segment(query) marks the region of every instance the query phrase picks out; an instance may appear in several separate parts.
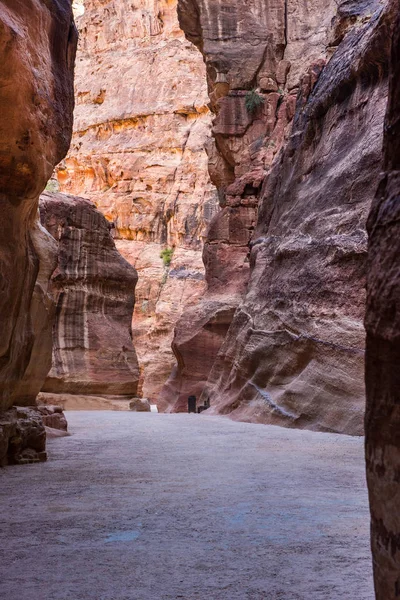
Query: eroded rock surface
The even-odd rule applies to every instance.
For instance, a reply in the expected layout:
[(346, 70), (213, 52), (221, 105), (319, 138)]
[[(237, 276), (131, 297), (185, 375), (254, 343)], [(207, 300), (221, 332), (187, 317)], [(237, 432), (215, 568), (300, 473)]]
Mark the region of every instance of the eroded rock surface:
[(400, 462), (400, 415), (399, 411), (400, 399), (399, 373), (400, 355), (400, 263), (399, 258), (400, 224), (400, 10), (397, 2), (391, 2), (391, 20), (394, 24), (394, 29), (390, 77), (389, 101), (385, 124), (384, 149), (384, 173), (368, 221), (369, 247), (366, 324), (367, 336), (366, 369), (367, 408), (365, 421), (367, 473), (370, 500), (372, 529), (371, 534), (376, 596), (377, 600), (396, 600), (400, 594), (400, 520), (398, 508), (400, 503), (399, 476)]
[[(357, 434), (362, 433), (364, 399), (363, 384), (364, 334), (362, 324), (363, 317), (366, 251), (365, 220), (379, 180), (383, 121), (387, 95), (388, 19), (381, 3), (317, 2), (311, 14), (296, 2), (270, 2), (270, 11), (254, 2), (251, 10), (236, 1), (229, 12), (217, 1), (210, 11), (202, 0), (180, 0), (180, 21), (188, 37), (200, 48), (205, 57), (211, 101), (216, 115), (213, 127), (215, 145), (210, 150), (210, 169), (224, 206), (213, 222), (204, 251), (208, 289), (201, 306), (194, 309), (191, 318), (177, 324), (174, 345), (178, 365), (163, 393), (181, 410), (188, 390), (211, 399), (212, 410), (241, 419)], [(216, 302), (220, 313), (235, 315), (231, 324), (225, 321), (208, 345), (204, 340), (214, 328)], [(256, 87), (259, 104), (253, 111), (246, 108), (250, 90)], [(251, 51), (250, 30), (260, 42)], [(192, 355), (207, 355), (207, 360), (193, 362)]]
[(47, 457), (46, 452), (46, 434), (41, 413), (36, 408), (26, 407), (14, 407), (0, 413), (0, 467), (12, 464), (25, 464), (45, 461)]
[(51, 284), (57, 307), (53, 338), (53, 364), (42, 389), (46, 393), (94, 394), (131, 397), (136, 395), (139, 376), (139, 370), (135, 350), (133, 346), (131, 324), (137, 275), (135, 269), (118, 253), (110, 233), (110, 225), (101, 213), (87, 200), (62, 194), (46, 194), (41, 195), (40, 212), (42, 223), (58, 242), (58, 265), (52, 276)]
[(38, 404), (38, 410), (42, 417), (43, 424), (45, 427), (47, 436), (49, 435), (55, 437), (61, 437), (64, 435), (68, 435), (68, 423), (61, 406)]
[[(51, 330), (53, 314), (53, 304), (48, 288), (48, 281), (55, 264), (55, 243), (38, 223), (38, 199), (55, 165), (65, 156), (71, 139), (73, 103), (73, 69), (77, 35), (73, 20), (70, 0), (45, 3), (34, 0), (4, 0), (0, 7), (0, 50), (2, 66), (0, 76), (0, 274), (1, 284), (0, 307), (0, 409), (4, 432), (7, 420), (12, 430), (21, 415), (17, 409), (2, 413), (14, 405), (33, 405), (51, 363)], [(31, 451), (42, 453), (43, 448), (37, 449), (35, 444)], [(20, 418), (30, 421), (30, 414)], [(7, 437), (3, 436), (1, 444), (6, 444)]]
[[(197, 302), (206, 289), (201, 254), (207, 227), (217, 207), (216, 193), (209, 179), (205, 146), (210, 127), (205, 71), (201, 56), (179, 28), (175, 0), (144, 0), (134, 5), (123, 0), (85, 0), (85, 14), (77, 20), (81, 36), (76, 69), (76, 94), (75, 129), (70, 152), (58, 169), (58, 178), (62, 191), (90, 198), (114, 226), (113, 232), (118, 249), (139, 272), (133, 331), (141, 368), (141, 391), (154, 402), (174, 363), (171, 345), (174, 325), (185, 307)], [(159, 253), (166, 247), (175, 249), (170, 266), (165, 267)]]

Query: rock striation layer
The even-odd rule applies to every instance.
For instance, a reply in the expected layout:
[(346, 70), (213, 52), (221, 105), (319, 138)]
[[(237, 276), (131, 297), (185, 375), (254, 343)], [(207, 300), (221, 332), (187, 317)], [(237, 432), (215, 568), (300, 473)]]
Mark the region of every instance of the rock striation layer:
[(135, 269), (118, 253), (110, 233), (110, 224), (89, 200), (65, 195), (44, 193), (40, 198), (40, 211), (42, 224), (58, 242), (58, 263), (51, 280), (52, 292), (56, 301), (56, 320), (53, 332), (53, 356), (52, 367), (41, 390), (48, 394), (67, 394), (124, 396), (128, 399), (136, 395), (139, 375), (136, 353), (133, 346), (131, 324), (137, 275)]
[(398, 2), (391, 2), (391, 20), (394, 24), (394, 29), (390, 75), (389, 101), (385, 124), (384, 149), (384, 173), (372, 207), (368, 222), (369, 248), (366, 323), (367, 336), (366, 373), (367, 407), (365, 420), (367, 475), (371, 512), (371, 535), (376, 596), (377, 600), (396, 600), (400, 594), (400, 521), (398, 508), (400, 501), (399, 479), (400, 459), (399, 369), (400, 359), (400, 265), (399, 257), (400, 224), (400, 11)]
[[(0, 304), (0, 410), (2, 423), (0, 463), (7, 461), (8, 429), (19, 428), (18, 420), (36, 422), (37, 415), (25, 413), (21, 416), (21, 409), (10, 409), (14, 405), (34, 405), (38, 393), (51, 364), (51, 329), (53, 314), (53, 304), (48, 288), (48, 282), (55, 263), (55, 242), (40, 225), (38, 219), (38, 200), (55, 165), (65, 156), (71, 140), (73, 104), (73, 70), (77, 36), (69, 0), (45, 3), (34, 0), (4, 0), (0, 7), (0, 49), (2, 64), (0, 76), (0, 278), (1, 285)], [(42, 453), (42, 444), (32, 444), (33, 450)]]
[[(219, 191), (223, 206), (211, 226), (204, 253), (208, 290), (201, 304), (177, 325), (173, 344), (178, 364), (163, 393), (177, 411), (184, 408), (188, 391), (210, 398), (213, 411), (248, 420), (361, 435), (364, 401), (363, 380), (364, 336), (362, 328), (367, 240), (364, 223), (379, 180), (383, 121), (387, 95), (388, 17), (381, 3), (316, 2), (312, 14), (296, 2), (268, 2), (269, 8), (252, 1), (252, 10), (235, 1), (229, 11), (218, 1), (211, 6), (203, 0), (179, 0), (180, 22), (188, 37), (201, 49), (206, 63), (210, 98), (216, 116), (213, 124), (214, 146), (209, 150), (211, 175)], [(192, 360), (192, 356), (208, 356), (200, 362)], [(215, 316), (224, 315), (222, 324)]]
[[(67, 159), (58, 167), (57, 176), (62, 191), (89, 198), (113, 225), (113, 232), (118, 249), (139, 272), (133, 330), (142, 372), (141, 388), (144, 395), (155, 400), (174, 363), (171, 345), (174, 325), (185, 307), (196, 303), (205, 290), (204, 271), (201, 255), (207, 226), (216, 210), (216, 193), (209, 179), (205, 146), (209, 135), (210, 123), (204, 64), (201, 57), (179, 28), (175, 0), (142, 0), (133, 4), (122, 0), (85, 0), (85, 14), (77, 20), (80, 38), (76, 69), (76, 105), (73, 141)], [(171, 265), (164, 266), (159, 253), (165, 248), (174, 249)]]

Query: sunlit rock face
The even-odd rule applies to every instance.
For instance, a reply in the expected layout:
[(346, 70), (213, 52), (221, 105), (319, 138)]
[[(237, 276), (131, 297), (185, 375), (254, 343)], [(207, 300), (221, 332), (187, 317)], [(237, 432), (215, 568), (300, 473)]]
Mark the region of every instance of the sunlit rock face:
[(52, 367), (41, 391), (49, 394), (69, 394), (123, 396), (129, 399), (136, 395), (139, 377), (139, 370), (135, 350), (133, 346), (131, 326), (137, 276), (135, 269), (118, 253), (110, 233), (111, 226), (89, 200), (65, 195), (44, 193), (41, 197), (40, 204), (41, 221), (58, 243), (58, 258), (57, 267), (52, 276), (51, 286), (57, 307), (53, 338), (53, 356)]
[(84, 14), (85, 10), (85, 5), (84, 7), (85, 0), (73, 0), (72, 3), (72, 7), (74, 15), (74, 17), (76, 20)]
[[(179, 395), (176, 411), (185, 408), (188, 390), (211, 399), (211, 412), (230, 414), (233, 418), (361, 435), (364, 404), (363, 377), (364, 341), (363, 326), (366, 244), (365, 220), (379, 180), (383, 123), (387, 94), (388, 30), (383, 4), (376, 2), (358, 3), (317, 1), (310, 12), (305, 4), (272, 0), (266, 4), (233, 2), (229, 9), (218, 1), (179, 0), (179, 14), (182, 28), (204, 55), (211, 101), (216, 117), (213, 124), (214, 147), (210, 147), (210, 171), (224, 205), (212, 223), (204, 252), (208, 290), (200, 305), (178, 323), (173, 344), (178, 363), (163, 393), (171, 400)], [(257, 105), (250, 110), (247, 103), (257, 95)]]
[[(179, 28), (175, 1), (151, 0), (129, 3), (124, 0), (85, 0), (85, 13), (76, 21), (81, 32), (76, 71), (76, 93), (75, 130), (69, 155), (57, 170), (61, 191), (90, 198), (113, 225), (113, 233), (118, 249), (139, 273), (133, 331), (142, 372), (141, 385), (143, 395), (155, 401), (174, 363), (171, 345), (173, 328), (184, 308), (198, 301), (205, 289), (202, 249), (207, 227), (216, 210), (216, 192), (210, 182), (205, 147), (209, 134), (211, 119), (208, 107), (205, 70), (201, 56)], [(159, 253), (164, 247), (175, 248), (171, 264), (165, 267)]]
[(394, 27), (390, 74), (389, 101), (385, 124), (384, 147), (384, 172), (368, 219), (369, 247), (367, 289), (366, 328), (367, 332), (366, 375), (367, 406), (365, 423), (367, 474), (371, 511), (371, 535), (376, 596), (377, 600), (396, 600), (400, 593), (400, 550), (399, 546), (400, 532), (400, 518), (398, 509), (400, 501), (399, 479), (400, 459), (400, 416), (399, 412), (400, 398), (399, 375), (400, 353), (400, 247), (400, 73), (400, 11), (398, 2), (391, 2), (390, 20)]
[(32, 404), (49, 369), (51, 358), (51, 324), (53, 305), (48, 292), (48, 280), (54, 266), (54, 242), (38, 223), (38, 199), (54, 167), (66, 154), (71, 139), (73, 103), (73, 68), (77, 37), (69, 0), (45, 3), (34, 0), (4, 0), (0, 7), (0, 48), (2, 68), (0, 74), (0, 222), (0, 273), (1, 279), (0, 310), (0, 410), (4, 410), (15, 404)]

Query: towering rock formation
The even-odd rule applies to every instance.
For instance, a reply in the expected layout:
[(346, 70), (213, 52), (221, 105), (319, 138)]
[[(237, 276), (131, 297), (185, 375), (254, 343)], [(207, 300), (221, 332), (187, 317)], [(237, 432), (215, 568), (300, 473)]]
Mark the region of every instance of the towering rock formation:
[(136, 270), (118, 253), (110, 233), (110, 225), (90, 201), (61, 194), (46, 194), (42, 195), (40, 203), (41, 222), (58, 242), (58, 265), (52, 276), (52, 291), (57, 305), (53, 339), (53, 363), (42, 390), (52, 395), (52, 403), (57, 402), (56, 394), (71, 394), (132, 397), (136, 395), (139, 377), (139, 371), (136, 354), (132, 342), (131, 322), (134, 305), (134, 295), (137, 278)]
[[(69, 155), (57, 170), (61, 191), (91, 199), (112, 224), (117, 248), (139, 272), (133, 330), (134, 340), (142, 370), (142, 395), (156, 399), (174, 363), (171, 345), (173, 329), (184, 308), (198, 301), (206, 288), (201, 254), (207, 226), (217, 207), (216, 193), (209, 180), (205, 150), (210, 124), (204, 65), (201, 56), (185, 38), (178, 25), (175, 0), (142, 0), (133, 4), (123, 0), (84, 0), (85, 13), (77, 22), (80, 32), (80, 45), (77, 58), (75, 130)], [(164, 264), (159, 252), (165, 248), (174, 249), (171, 263)]]
[(400, 9), (397, 0), (391, 3), (391, 20), (394, 24), (394, 29), (390, 76), (389, 101), (385, 124), (384, 149), (384, 173), (368, 220), (369, 248), (366, 322), (367, 336), (366, 369), (367, 407), (365, 424), (366, 430), (366, 458), (372, 522), (371, 532), (376, 596), (377, 600), (394, 600), (400, 597), (400, 517), (399, 513), (400, 497), (399, 477), (400, 467), (400, 387), (399, 382), (400, 346), (400, 96)]
[(177, 325), (174, 342), (178, 365), (164, 391), (164, 397), (180, 410), (189, 391), (209, 397), (214, 411), (256, 421), (357, 434), (362, 432), (364, 399), (363, 384), (363, 318), (366, 247), (365, 221), (379, 178), (383, 121), (387, 94), (388, 18), (383, 5), (374, 1), (355, 3), (318, 0), (310, 12), (307, 4), (288, 1), (251, 2), (251, 6), (234, 1), (229, 9), (219, 0), (211, 3), (201, 0), (179, 0), (180, 22), (188, 38), (198, 46), (205, 58), (211, 103), (216, 114), (213, 126), (214, 146), (209, 150), (212, 179), (218, 188), (223, 207), (214, 219), (204, 251), (208, 291), (201, 304)]
[(0, 7), (0, 48), (2, 68), (0, 75), (0, 263), (1, 284), (0, 307), (0, 465), (9, 460), (30, 460), (38, 454), (43, 457), (45, 437), (40, 417), (28, 409), (11, 409), (12, 405), (28, 406), (33, 404), (51, 364), (51, 332), (53, 304), (48, 292), (48, 281), (55, 264), (55, 243), (38, 223), (38, 199), (54, 167), (66, 154), (71, 138), (73, 103), (73, 69), (77, 37), (73, 20), (70, 0), (45, 3), (34, 0), (3, 0)]

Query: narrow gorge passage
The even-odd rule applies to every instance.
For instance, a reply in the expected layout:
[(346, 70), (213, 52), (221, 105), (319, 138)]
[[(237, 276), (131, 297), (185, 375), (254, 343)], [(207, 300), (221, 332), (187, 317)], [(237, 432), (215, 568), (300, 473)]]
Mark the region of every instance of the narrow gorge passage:
[(361, 438), (234, 422), (223, 418), (179, 414), (163, 415), (122, 412), (68, 412), (71, 436), (48, 441), (49, 463), (7, 468), (0, 472), (2, 516), (0, 562), (0, 598), (10, 600), (195, 600), (370, 600), (374, 597), (370, 562), (368, 509)]

